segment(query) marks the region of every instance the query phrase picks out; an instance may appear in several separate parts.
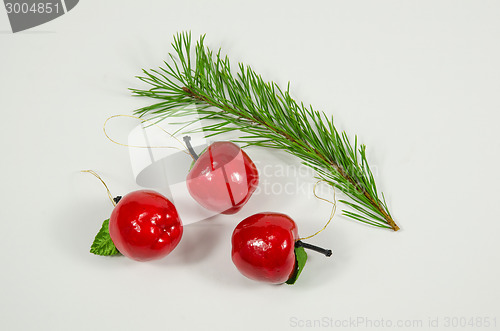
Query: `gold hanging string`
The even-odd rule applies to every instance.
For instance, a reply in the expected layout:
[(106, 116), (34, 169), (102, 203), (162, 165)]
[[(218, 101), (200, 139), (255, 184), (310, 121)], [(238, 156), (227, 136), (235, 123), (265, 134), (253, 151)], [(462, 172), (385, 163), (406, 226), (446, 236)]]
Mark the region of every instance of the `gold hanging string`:
[(113, 115), (106, 119), (104, 123), (103, 128), (104, 133), (108, 140), (116, 144), (127, 147), (140, 148), (167, 148), (176, 149), (188, 155), (193, 158), (193, 157), (186, 149), (184, 144), (175, 136), (158, 125), (153, 123), (153, 125), (157, 127), (181, 144), (183, 147), (182, 149), (177, 147), (171, 146), (146, 146), (132, 145), (124, 144), (114, 140), (107, 134), (106, 130), (106, 126), (109, 120), (118, 117), (127, 117), (137, 119), (141, 121), (141, 124), (149, 120), (138, 117), (130, 115)]
[(328, 220), (322, 229), (321, 229), (315, 233), (309, 236), (298, 239), (301, 240), (309, 239), (317, 235), (327, 228), (334, 216), (336, 211), (336, 205), (337, 207), (336, 200), (336, 195), (335, 188), (331, 185), (333, 192), (333, 201), (317, 196), (316, 189), (319, 183), (323, 182), (327, 182), (323, 180), (320, 180), (315, 183), (313, 190), (313, 193), (316, 198), (320, 200), (324, 201), (332, 205), (332, 208), (330, 216)]
[(89, 173), (93, 175), (100, 180), (105, 187), (107, 191), (108, 196), (111, 201), (114, 207), (116, 204), (110, 191), (108, 187), (101, 177), (94, 171), (92, 170), (83, 170), (80, 172), (85, 172)]

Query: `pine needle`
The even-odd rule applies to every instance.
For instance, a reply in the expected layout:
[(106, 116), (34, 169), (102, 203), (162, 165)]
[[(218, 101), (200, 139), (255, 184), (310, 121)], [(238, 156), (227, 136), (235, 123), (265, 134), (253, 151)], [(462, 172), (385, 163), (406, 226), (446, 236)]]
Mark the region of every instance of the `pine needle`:
[(352, 201), (342, 201), (353, 210), (344, 210), (343, 214), (353, 220), (378, 227), (399, 230), (391, 216), (383, 195), (381, 199), (366, 157), (366, 145), (359, 145), (356, 136), (353, 145), (345, 132), (338, 132), (331, 117), (295, 101), (290, 95), (290, 85), (285, 89), (280, 88), (275, 82), (266, 81), (249, 67), (240, 63), (235, 75), (231, 68), (229, 58), (221, 55), (221, 50), (215, 53), (204, 45), (205, 35), (201, 37), (192, 50), (191, 33), (180, 33), (175, 36), (172, 44), (175, 53), (169, 54), (170, 62), (164, 62), (164, 66), (154, 70), (143, 70), (144, 75), (137, 78), (151, 86), (148, 90), (131, 89), (134, 95), (159, 99), (158, 103), (136, 110), (134, 114), (142, 117), (149, 116), (155, 121), (161, 120), (171, 117), (180, 117), (197, 113), (200, 120), (217, 120), (216, 124), (205, 125), (203, 129), (211, 136), (239, 129), (243, 134), (238, 141), (251, 145), (284, 150), (301, 159), (303, 164), (316, 170), (318, 179), (325, 181), (349, 197)]

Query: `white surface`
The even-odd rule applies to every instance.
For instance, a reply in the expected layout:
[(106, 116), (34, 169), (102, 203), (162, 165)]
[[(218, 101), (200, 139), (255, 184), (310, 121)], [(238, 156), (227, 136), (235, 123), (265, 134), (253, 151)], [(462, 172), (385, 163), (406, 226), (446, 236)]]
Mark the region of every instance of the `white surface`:
[[(347, 322), (363, 317), (373, 321), (422, 320), (412, 329), (427, 329), (430, 317), (444, 326), (446, 317), (495, 319), (500, 329), (499, 202), (500, 37), (499, 1), (81, 1), (68, 15), (23, 33), (12, 34), (4, 10), (0, 8), (0, 109), (2, 113), (0, 187), (1, 256), (0, 289), (0, 330), (269, 330), (301, 329), (294, 322), (327, 318), (346, 323), (346, 329), (368, 329), (365, 324), (356, 326)], [(250, 281), (239, 274), (230, 261), (230, 235), (239, 218), (263, 210), (281, 210), (293, 215), (305, 235), (322, 226), (329, 211), (324, 203), (291, 195), (277, 195), (275, 200), (257, 203), (259, 195), (236, 217), (223, 217), (187, 226), (180, 246), (164, 260), (140, 264), (124, 258), (102, 258), (87, 252), (100, 223), (112, 210), (101, 183), (78, 170), (90, 168), (100, 173), (116, 195), (139, 188), (134, 182), (127, 149), (108, 142), (102, 133), (102, 124), (109, 115), (126, 114), (150, 101), (131, 97), (126, 88), (143, 86), (133, 76), (166, 60), (174, 32), (191, 29), (196, 36), (206, 32), (208, 46), (222, 46), (234, 61), (246, 61), (264, 76), (284, 84), (290, 79), (294, 97), (336, 116), (338, 126), (359, 137), (368, 147), (369, 159), (376, 168), (379, 188), (386, 193), (391, 210), (402, 230), (398, 233), (370, 228), (337, 216), (331, 226), (311, 242), (334, 249), (332, 260), (311, 253), (307, 268), (295, 286), (271, 286)], [(250, 155), (266, 163), (291, 162), (291, 157), (252, 149)], [(136, 124), (125, 121), (110, 125), (110, 132), (123, 140)], [(295, 179), (276, 177), (277, 182)]]
[[(154, 125), (140, 124), (130, 131), (127, 142), (133, 176), (137, 184), (148, 189), (153, 189), (169, 197), (171, 201), (175, 206), (183, 225), (195, 223), (219, 214), (218, 212), (206, 209), (199, 205), (189, 193), (186, 181), (193, 159), (189, 154), (183, 139), (187, 130), (198, 130), (198, 132), (189, 134), (191, 147), (201, 153), (211, 143), (205, 137), (199, 117), (200, 116), (184, 116), (176, 121), (160, 121)], [(196, 121), (182, 131), (178, 122)], [(136, 116), (133, 120), (141, 122)], [(128, 117), (116, 116), (122, 119)]]

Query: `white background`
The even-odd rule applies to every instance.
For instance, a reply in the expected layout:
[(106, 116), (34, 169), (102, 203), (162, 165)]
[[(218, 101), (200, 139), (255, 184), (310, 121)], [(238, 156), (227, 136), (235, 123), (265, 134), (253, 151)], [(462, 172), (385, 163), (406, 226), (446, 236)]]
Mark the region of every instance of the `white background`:
[[(102, 1), (81, 1), (71, 12), (47, 24), (12, 35), (5, 10), (0, 8), (0, 109), (1, 113), (0, 218), (0, 329), (5, 330), (273, 330), (299, 329), (304, 322), (323, 319), (323, 329), (335, 329), (335, 323), (344, 323), (347, 329), (368, 329), (366, 324), (345, 324), (364, 317), (373, 323), (421, 320), (413, 329), (427, 329), (430, 317), (443, 327), (447, 317), (495, 319), (498, 326), (478, 329), (500, 329), (499, 201), (500, 39), (500, 1)], [(241, 218), (262, 210), (289, 211), (305, 235), (321, 227), (329, 212), (328, 205), (304, 195), (277, 195), (262, 205), (251, 200), (242, 213), (186, 226), (182, 242), (172, 254), (159, 262), (139, 263), (121, 257), (107, 258), (88, 253), (93, 237), (112, 208), (99, 181), (78, 171), (89, 168), (99, 171), (116, 196), (139, 188), (133, 178), (127, 148), (111, 144), (102, 133), (103, 120), (114, 114), (127, 114), (150, 101), (131, 97), (127, 87), (144, 87), (134, 77), (142, 68), (156, 67), (167, 57), (174, 32), (191, 30), (195, 37), (206, 32), (209, 47), (222, 47), (234, 61), (245, 61), (266, 77), (284, 85), (290, 79), (295, 98), (335, 116), (338, 127), (358, 136), (368, 147), (368, 155), (401, 232), (370, 228), (337, 215), (330, 227), (310, 242), (334, 249), (331, 260), (313, 253), (296, 286), (272, 286), (247, 280), (237, 272), (230, 259), (230, 235)], [(248, 150), (250, 155), (264, 163), (294, 164), (293, 158), (260, 150)], [(112, 124), (109, 130), (120, 140), (138, 123), (125, 121)]]

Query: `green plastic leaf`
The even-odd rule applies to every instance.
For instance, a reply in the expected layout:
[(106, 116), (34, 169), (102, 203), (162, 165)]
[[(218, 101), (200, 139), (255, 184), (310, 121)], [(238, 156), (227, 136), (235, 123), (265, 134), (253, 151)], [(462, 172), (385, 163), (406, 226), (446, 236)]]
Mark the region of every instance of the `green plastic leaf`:
[(293, 276), (285, 283), (291, 285), (292, 285), (296, 282), (302, 271), (306, 263), (307, 259), (307, 254), (304, 249), (303, 247), (295, 247), (295, 255), (296, 261), (295, 272)]
[(90, 250), (91, 253), (98, 255), (105, 256), (109, 256), (119, 254), (119, 252), (112, 241), (109, 232), (109, 219), (104, 221), (100, 230), (96, 236)]

